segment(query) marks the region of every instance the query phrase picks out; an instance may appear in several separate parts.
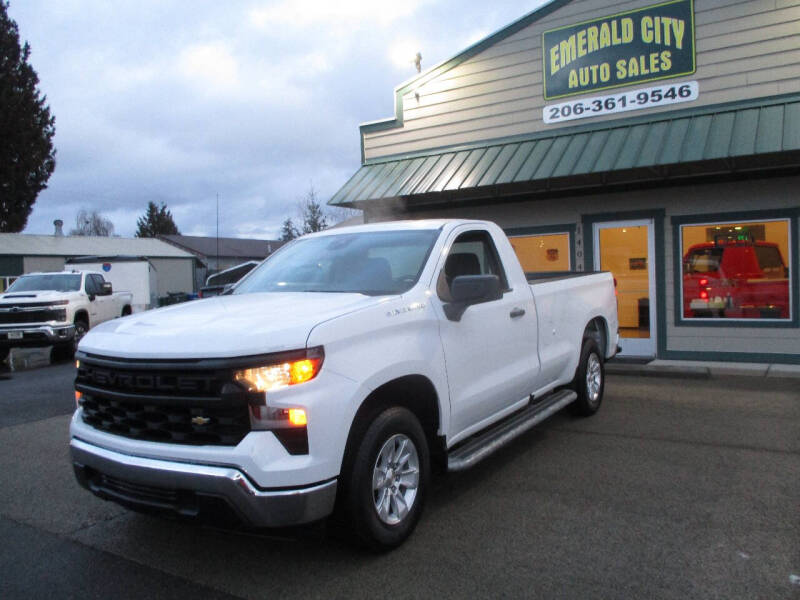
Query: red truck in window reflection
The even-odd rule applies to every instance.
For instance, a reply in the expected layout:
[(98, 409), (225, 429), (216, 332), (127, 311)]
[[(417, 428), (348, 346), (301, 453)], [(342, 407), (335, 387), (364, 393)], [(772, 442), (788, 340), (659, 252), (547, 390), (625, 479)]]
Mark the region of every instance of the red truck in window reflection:
[(789, 286), (788, 271), (777, 244), (763, 241), (740, 241), (719, 240), (690, 246), (683, 259), (683, 318), (754, 318), (789, 319)]

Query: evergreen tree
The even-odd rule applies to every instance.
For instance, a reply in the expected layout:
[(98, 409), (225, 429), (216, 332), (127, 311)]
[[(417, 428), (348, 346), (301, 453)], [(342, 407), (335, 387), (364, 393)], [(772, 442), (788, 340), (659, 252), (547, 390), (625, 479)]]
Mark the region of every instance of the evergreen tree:
[(328, 227), (327, 216), (317, 198), (316, 192), (312, 185), (306, 196), (301, 202), (301, 212), (303, 221), (302, 232), (306, 234), (321, 231)]
[(46, 188), (46, 184), (55, 167), (55, 152), (52, 141), (55, 131), (55, 120), (38, 88), (39, 78), (29, 63), (30, 48), (27, 42), (21, 45), (17, 25), (8, 15), (8, 3), (0, 0), (0, 232), (18, 232), (23, 230), (39, 192)]
[(289, 241), (298, 237), (300, 234), (291, 218), (287, 218), (282, 224), (280, 240), (285, 241)]
[(137, 228), (136, 237), (155, 237), (159, 235), (180, 234), (171, 214), (167, 208), (165, 203), (161, 203), (159, 208), (152, 200), (148, 205), (146, 213), (137, 220)]

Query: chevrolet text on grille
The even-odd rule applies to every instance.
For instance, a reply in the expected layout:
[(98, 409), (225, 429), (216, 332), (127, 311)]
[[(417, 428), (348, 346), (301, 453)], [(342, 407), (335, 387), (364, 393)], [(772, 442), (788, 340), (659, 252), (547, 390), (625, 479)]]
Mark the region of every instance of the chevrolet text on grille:
[(157, 390), (162, 391), (207, 392), (212, 392), (214, 376), (162, 375), (121, 373), (109, 370), (87, 367), (86, 372), (89, 379), (97, 385), (141, 391)]

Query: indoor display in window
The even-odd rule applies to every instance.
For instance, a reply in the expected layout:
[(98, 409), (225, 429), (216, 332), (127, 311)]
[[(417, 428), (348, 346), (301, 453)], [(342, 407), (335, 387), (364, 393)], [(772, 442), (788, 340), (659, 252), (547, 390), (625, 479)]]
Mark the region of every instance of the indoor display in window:
[(777, 221), (685, 225), (681, 227), (683, 266), (683, 319), (790, 319), (789, 272), (789, 224), (787, 220)]
[(555, 233), (526, 236), (514, 236), (509, 238), (513, 248), (523, 268), (526, 273), (539, 272), (567, 271), (571, 269), (570, 260), (569, 233)]
[(620, 336), (624, 338), (638, 338), (642, 339), (651, 337), (650, 320), (650, 292), (648, 230), (647, 225), (631, 225), (612, 227), (603, 226), (599, 231), (599, 246), (600, 270), (612, 272), (616, 282)]

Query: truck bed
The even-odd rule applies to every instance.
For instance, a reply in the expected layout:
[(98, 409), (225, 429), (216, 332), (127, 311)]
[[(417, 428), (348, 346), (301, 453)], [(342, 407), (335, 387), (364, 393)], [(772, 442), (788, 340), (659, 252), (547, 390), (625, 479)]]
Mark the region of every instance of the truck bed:
[(526, 272), (525, 275), (529, 284), (534, 284), (546, 281), (550, 281), (566, 279), (605, 272), (606, 271), (553, 271), (547, 272)]

